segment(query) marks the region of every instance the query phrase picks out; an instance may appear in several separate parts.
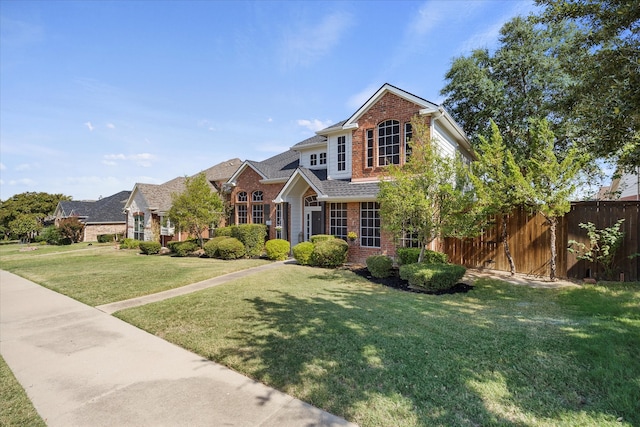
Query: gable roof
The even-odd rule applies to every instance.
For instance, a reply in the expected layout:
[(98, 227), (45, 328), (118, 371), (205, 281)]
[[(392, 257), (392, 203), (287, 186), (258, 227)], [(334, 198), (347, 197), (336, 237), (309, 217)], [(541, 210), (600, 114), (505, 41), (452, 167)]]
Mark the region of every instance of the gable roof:
[(122, 191), (111, 196), (105, 197), (95, 201), (60, 201), (56, 210), (57, 217), (66, 218), (73, 216), (78, 216), (85, 224), (106, 223), (126, 223), (126, 218), (122, 210), (132, 191)]
[(205, 173), (208, 181), (212, 182), (216, 182), (225, 181), (229, 179), (241, 165), (242, 161), (238, 158), (234, 158), (215, 165), (201, 172), (201, 173)]
[(245, 161), (228, 180), (228, 183), (235, 184), (238, 178), (248, 166), (260, 175), (263, 180), (286, 181), (293, 173), (299, 164), (299, 154), (295, 151), (291, 149), (259, 162), (250, 160)]

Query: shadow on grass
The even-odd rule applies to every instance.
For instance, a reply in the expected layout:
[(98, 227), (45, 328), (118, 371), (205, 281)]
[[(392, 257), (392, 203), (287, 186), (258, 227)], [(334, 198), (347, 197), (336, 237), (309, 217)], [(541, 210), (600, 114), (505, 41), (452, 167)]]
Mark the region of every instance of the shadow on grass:
[[(239, 359), (254, 378), (362, 425), (462, 425), (615, 424), (618, 417), (634, 425), (640, 424), (640, 363), (637, 358), (640, 336), (637, 323), (598, 320), (573, 315), (564, 309), (562, 301), (549, 301), (549, 291), (525, 289), (486, 283), (483, 291), (462, 296), (418, 296), (372, 287), (337, 288), (303, 296), (288, 292), (270, 291), (268, 295), (246, 299), (251, 308), (242, 321), (251, 326), (229, 337), (236, 343), (218, 351), (211, 357), (223, 363)], [(342, 272), (330, 271), (313, 277), (348, 283), (351, 276)], [(568, 291), (561, 298), (572, 298)]]

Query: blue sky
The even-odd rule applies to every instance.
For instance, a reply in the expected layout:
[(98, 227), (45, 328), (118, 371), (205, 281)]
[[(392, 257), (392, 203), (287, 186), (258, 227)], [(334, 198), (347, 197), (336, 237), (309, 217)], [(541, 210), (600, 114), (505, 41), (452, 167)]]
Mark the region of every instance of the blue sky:
[(481, 47), (495, 48), (501, 26), (516, 15), (525, 15), (536, 9), (530, 0), (456, 0), (349, 2), (87, 1), (25, 1), (3, 0), (0, 6), (0, 200), (27, 191), (69, 194), (74, 200), (93, 199), (132, 189), (136, 182), (160, 184), (178, 176), (191, 175), (229, 158), (261, 160), (283, 151), (322, 128), (349, 116), (386, 82), (439, 104), (445, 75), (453, 58)]

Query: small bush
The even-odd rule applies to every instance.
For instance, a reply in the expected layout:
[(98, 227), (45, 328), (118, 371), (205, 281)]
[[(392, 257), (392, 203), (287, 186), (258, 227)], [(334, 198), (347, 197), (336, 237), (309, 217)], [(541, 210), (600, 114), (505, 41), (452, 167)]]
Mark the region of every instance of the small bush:
[(367, 268), (373, 277), (378, 278), (385, 278), (390, 276), (392, 270), (393, 264), (393, 260), (389, 257), (385, 255), (375, 255), (367, 258), (366, 261)]
[(313, 243), (309, 242), (301, 242), (294, 246), (292, 250), (293, 255), (297, 262), (301, 265), (309, 265), (310, 263), (311, 255), (313, 251), (314, 247)]
[(98, 243), (108, 243), (116, 241), (121, 241), (123, 236), (120, 234), (102, 234), (97, 236), (97, 239)]
[(263, 251), (267, 234), (267, 227), (263, 224), (242, 224), (231, 228), (232, 230), (232, 236), (239, 240), (244, 244), (247, 257), (257, 257), (261, 255)]
[(273, 239), (266, 242), (265, 247), (267, 258), (271, 260), (285, 260), (289, 257), (290, 245), (288, 241), (281, 239)]
[(121, 249), (138, 249), (140, 241), (138, 240), (132, 239), (130, 238), (126, 238), (121, 241), (120, 246)]
[(349, 246), (348, 243), (341, 239), (333, 239), (321, 241), (315, 244), (310, 258), (310, 264), (316, 266), (328, 268), (335, 268), (345, 263), (347, 258), (347, 254)]
[(231, 237), (227, 236), (222, 236), (218, 236), (211, 239), (205, 244), (203, 248), (205, 253), (208, 257), (213, 258), (219, 257), (218, 248), (220, 242)]
[(198, 250), (199, 248), (198, 243), (192, 240), (187, 240), (185, 241), (169, 242), (168, 247), (175, 256), (180, 257), (185, 257)]
[(399, 248), (395, 251), (400, 265), (406, 265), (416, 263), (418, 262), (420, 252), (420, 248)]
[(314, 244), (315, 244), (322, 241), (332, 240), (335, 239), (335, 236), (331, 235), (321, 234), (317, 234), (319, 235), (314, 235), (310, 237), (310, 241)]
[(448, 264), (448, 258), (447, 254), (440, 252), (429, 250), (425, 250), (424, 256), (422, 262), (426, 264)]
[(225, 260), (229, 260), (241, 258), (246, 254), (245, 245), (239, 240), (235, 238), (230, 237), (222, 240), (218, 243), (218, 251), (219, 257)]
[(462, 278), (466, 271), (465, 267), (459, 265), (438, 263), (434, 264), (414, 263), (415, 264), (404, 265), (400, 267), (400, 276), (403, 280), (407, 280), (410, 286), (417, 287), (430, 291), (446, 290), (454, 286)]
[(214, 237), (232, 237), (233, 231), (234, 226), (228, 226), (226, 227), (216, 228), (214, 231)]
[(143, 254), (150, 255), (158, 254), (159, 253), (161, 248), (161, 244), (159, 242), (151, 241), (141, 241), (139, 244), (139, 248), (141, 253)]
[(45, 242), (50, 245), (60, 245), (61, 235), (58, 228), (54, 226), (50, 226), (43, 229), (38, 237), (37, 236), (36, 242)]

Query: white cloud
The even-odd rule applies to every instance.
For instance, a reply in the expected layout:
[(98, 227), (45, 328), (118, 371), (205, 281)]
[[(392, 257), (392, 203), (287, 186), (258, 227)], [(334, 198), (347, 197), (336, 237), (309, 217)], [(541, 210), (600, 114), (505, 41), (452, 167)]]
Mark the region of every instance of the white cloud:
[(272, 123), (273, 122), (273, 118), (269, 117), (267, 120), (268, 123)]
[(317, 119), (309, 120), (303, 119), (299, 119), (301, 120), (297, 120), (297, 125), (305, 127), (314, 132), (321, 130), (329, 126), (333, 123), (331, 120), (322, 121)]
[(102, 163), (108, 166), (117, 166), (117, 162), (110, 160), (103, 160)]
[(111, 160), (126, 160), (127, 157), (123, 154), (107, 154), (109, 155), (104, 155), (104, 159)]
[(83, 124), (88, 127), (87, 128), (91, 131), (95, 130), (94, 129), (94, 127), (90, 121), (86, 122)]
[(102, 163), (108, 166), (117, 166), (118, 163), (115, 161), (132, 161), (137, 165), (141, 167), (152, 167), (152, 160), (156, 159), (155, 155), (148, 153), (142, 153), (126, 155), (121, 153), (116, 154), (110, 154), (104, 155)]
[(319, 20), (315, 26), (307, 22), (299, 24), (297, 28), (290, 33), (286, 34), (283, 47), (284, 53), (284, 62), (286, 67), (307, 66), (312, 64), (327, 54), (338, 45), (340, 39), (344, 33), (351, 24), (352, 20), (350, 15), (338, 12), (329, 15)]

